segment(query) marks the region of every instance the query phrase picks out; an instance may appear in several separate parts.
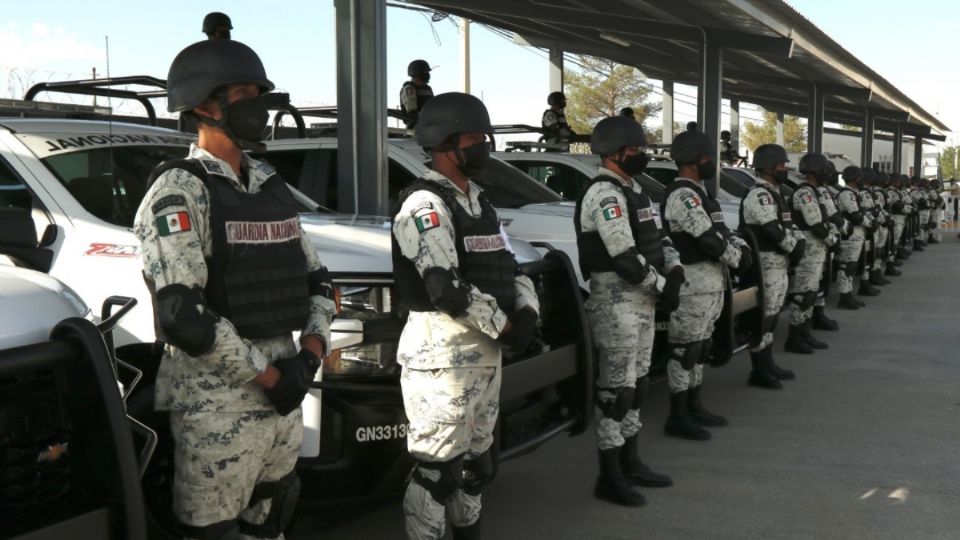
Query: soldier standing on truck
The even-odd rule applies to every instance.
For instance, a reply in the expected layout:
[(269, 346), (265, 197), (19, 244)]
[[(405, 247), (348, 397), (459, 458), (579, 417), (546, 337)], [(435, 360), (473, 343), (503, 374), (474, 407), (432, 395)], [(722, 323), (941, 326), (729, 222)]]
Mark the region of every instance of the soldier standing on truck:
[(409, 424), (407, 448), (417, 462), (403, 501), (407, 536), (412, 539), (438, 539), (444, 536), (447, 513), (457, 540), (480, 538), (481, 492), (493, 474), (491, 447), (498, 414), (502, 366), (502, 346), (520, 354), (528, 348), (538, 322), (539, 302), (531, 279), (518, 274), (516, 260), (496, 212), (472, 178), (483, 171), (489, 159), (491, 126), (487, 109), (477, 97), (461, 93), (445, 93), (432, 98), (423, 110), (416, 131), (416, 141), (431, 155), (431, 167), (422, 178), (401, 192), (393, 224), (393, 255), (399, 304), (410, 312), (398, 344), (397, 362), (403, 367), (400, 383)]
[(400, 98), (401, 110), (407, 117), (404, 121), (408, 129), (415, 128), (422, 110), (425, 105), (434, 94), (432, 89), (429, 85), (431, 68), (428, 62), (420, 58), (409, 63), (407, 70), (410, 80), (404, 82), (400, 92)]
[(796, 375), (791, 371), (778, 366), (773, 357), (773, 335), (785, 300), (788, 286), (788, 269), (797, 264), (803, 256), (806, 242), (802, 235), (797, 235), (792, 226), (792, 219), (787, 201), (783, 198), (778, 185), (787, 181), (786, 163), (790, 162), (784, 147), (775, 144), (767, 144), (757, 147), (753, 157), (753, 166), (760, 179), (743, 198), (740, 214), (740, 228), (749, 230), (755, 238), (759, 252), (757, 256), (761, 270), (764, 289), (760, 339), (750, 350), (752, 368), (748, 380), (748, 385), (770, 389), (782, 389), (782, 380), (794, 380)]
[(651, 471), (638, 457), (638, 434), (641, 426), (640, 413), (648, 392), (650, 366), (655, 330), (655, 308), (659, 297), (667, 310), (675, 310), (684, 274), (677, 252), (663, 232), (659, 212), (633, 177), (644, 172), (648, 160), (643, 150), (646, 140), (641, 125), (625, 115), (601, 120), (591, 134), (591, 150), (603, 159), (598, 174), (591, 180), (577, 204), (574, 218), (581, 270), (590, 283), (591, 294), (585, 305), (589, 318), (594, 345), (598, 352), (595, 413), (601, 470), (595, 486), (595, 496), (621, 505), (642, 506), (647, 500), (634, 486), (665, 487), (673, 484), (669, 477)]
[(542, 115), (542, 127), (546, 142), (551, 143), (570, 143), (575, 134), (565, 118), (565, 108), (567, 103), (565, 95), (562, 92), (557, 91), (549, 93), (547, 100), (549, 107)]
[[(151, 174), (152, 183), (137, 213), (133, 231), (142, 243), (145, 279), (153, 297), (157, 336), (166, 344), (156, 381), (156, 409), (170, 411), (175, 453), (173, 510), (189, 538), (213, 539), (245, 537), (278, 538), (291, 519), (300, 489), (295, 467), (303, 432), (300, 407), (326, 351), (334, 305), (326, 271), (300, 225), (297, 206), (285, 182), (269, 164), (250, 158), (243, 150), (263, 148), (260, 137), (267, 123), (266, 93), (274, 89), (257, 54), (243, 43), (229, 40), (207, 40), (188, 46), (175, 57), (168, 75), (168, 111), (184, 114), (197, 125), (199, 138), (186, 159), (163, 162)], [(291, 334), (301, 331), (299, 353)]]
[(666, 230), (679, 254), (687, 279), (681, 289), (678, 309), (671, 314), (668, 337), (672, 353), (667, 368), (670, 397), (670, 412), (664, 430), (667, 435), (693, 440), (709, 440), (712, 434), (703, 427), (720, 427), (728, 425), (726, 419), (707, 410), (702, 403), (703, 368), (712, 354), (715, 324), (723, 310), (725, 291), (728, 285), (727, 266), (744, 273), (752, 263), (752, 255), (746, 243), (727, 229), (719, 203), (706, 192), (702, 181), (716, 176), (718, 167), (714, 159), (716, 147), (706, 134), (696, 131), (688, 131), (678, 135), (671, 146), (671, 155), (678, 168), (678, 176), (665, 191), (661, 209)]
[(232, 24), (230, 18), (226, 14), (219, 12), (211, 12), (204, 17), (202, 28), (203, 33), (207, 35), (208, 39), (223, 39), (227, 40), (231, 39)]

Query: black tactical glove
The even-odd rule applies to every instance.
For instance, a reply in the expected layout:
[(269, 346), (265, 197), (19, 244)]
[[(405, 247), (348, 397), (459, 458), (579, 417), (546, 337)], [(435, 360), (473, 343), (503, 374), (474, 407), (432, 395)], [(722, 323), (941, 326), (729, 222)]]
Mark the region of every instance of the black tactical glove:
[(282, 358), (274, 362), (273, 366), (281, 372), (281, 377), (273, 387), (265, 390), (266, 395), (271, 404), (280, 415), (286, 416), (298, 408), (311, 387), (315, 375), (320, 366), (320, 358), (304, 348), (297, 356)]
[(798, 239), (796, 243), (795, 248), (789, 253), (790, 265), (791, 267), (795, 267), (799, 265), (805, 253), (806, 241), (805, 239)]
[(502, 344), (515, 351), (521, 352), (527, 350), (534, 335), (538, 318), (538, 314), (531, 309), (523, 308), (508, 315), (511, 327), (509, 331), (500, 335), (499, 340)]
[(741, 277), (747, 276), (751, 267), (754, 263), (751, 251), (747, 246), (740, 246), (741, 254), (736, 270), (736, 274)]
[(659, 297), (660, 305), (665, 312), (674, 312), (679, 306), (679, 295), (681, 287), (686, 281), (683, 266), (676, 266), (668, 272), (665, 278), (665, 283)]

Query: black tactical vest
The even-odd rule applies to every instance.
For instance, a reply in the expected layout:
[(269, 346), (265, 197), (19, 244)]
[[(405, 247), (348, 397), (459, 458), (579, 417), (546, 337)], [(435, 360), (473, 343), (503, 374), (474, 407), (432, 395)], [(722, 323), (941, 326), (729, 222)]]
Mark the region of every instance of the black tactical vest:
[(552, 110), (552, 108), (544, 111), (542, 116), (546, 116), (547, 112), (553, 112), (557, 118), (557, 123), (552, 126), (541, 125), (543, 128), (548, 131), (548, 142), (560, 142), (562, 138), (559, 134), (564, 129), (569, 130), (570, 128), (565, 116), (564, 110), (557, 112)]
[(205, 290), (206, 301), (212, 310), (230, 321), (242, 338), (255, 339), (275, 337), (302, 330), (310, 311), (307, 261), (301, 245), (300, 224), (296, 204), (289, 189), (279, 174), (270, 175), (257, 194), (242, 192), (235, 188), (227, 177), (210, 172), (196, 159), (169, 160), (158, 166), (151, 175), (150, 183), (163, 172), (175, 168), (187, 170), (203, 182), (209, 193), (209, 224), (212, 235), (212, 256), (206, 260), (208, 278)]
[(583, 232), (581, 223), (583, 199), (589, 188), (598, 183), (606, 182), (618, 187), (627, 201), (627, 215), (636, 248), (639, 254), (643, 256), (647, 263), (662, 272), (665, 263), (662, 243), (665, 233), (660, 225), (656, 207), (652, 206), (651, 201), (645, 193), (637, 193), (629, 186), (608, 175), (599, 175), (591, 180), (585, 188), (577, 202), (574, 218), (578, 249), (580, 269), (585, 279), (589, 279), (590, 274), (594, 272), (614, 272), (613, 260), (602, 240), (598, 231)]
[(787, 184), (781, 184), (778, 186), (782, 204), (781, 209), (781, 219), (784, 226), (787, 230), (793, 229), (794, 225), (792, 213), (792, 201), (793, 191)]
[[(749, 224), (745, 222), (744, 213), (744, 204), (741, 202), (739, 213), (740, 227), (751, 231), (756, 239), (759, 250), (763, 252), (783, 252), (779, 245), (771, 240), (763, 228), (762, 224)], [(784, 229), (788, 235), (790, 224), (784, 223), (784, 216), (790, 216), (790, 212), (784, 201), (783, 197), (777, 192), (768, 188), (764, 185), (757, 183), (753, 188), (765, 190), (773, 199), (777, 207), (777, 221)], [(750, 191), (745, 197), (750, 196)]]
[(722, 210), (718, 202), (707, 194), (691, 181), (677, 179), (673, 181), (666, 189), (661, 204), (661, 214), (663, 218), (663, 224), (666, 231), (680, 255), (681, 264), (693, 264), (706, 261), (719, 261), (719, 259), (711, 257), (704, 253), (697, 239), (689, 233), (677, 231), (671, 231), (668, 217), (666, 213), (666, 204), (671, 194), (678, 189), (686, 187), (694, 190), (700, 199), (703, 208), (711, 218), (712, 224), (711, 232), (704, 233), (717, 232), (727, 239), (731, 234), (724, 221)]
[[(515, 278), (518, 272), (517, 264), (513, 253), (507, 249), (506, 239), (502, 236), (501, 225), (494, 208), (482, 193), (478, 197), (482, 209), (480, 217), (474, 218), (460, 205), (451, 189), (429, 180), (421, 179), (407, 187), (401, 192), (394, 214), (398, 213), (405, 200), (416, 191), (426, 190), (440, 197), (449, 211), (454, 216), (455, 240), (459, 267), (455, 269), (461, 279), (495, 298), (501, 310), (509, 313), (515, 310), (516, 298)], [(426, 290), (423, 280), (412, 261), (403, 256), (396, 238), (392, 234), (392, 254), (397, 283), (396, 289), (399, 304), (408, 310), (423, 312), (437, 311)]]
[[(416, 90), (417, 99), (416, 110), (418, 112), (422, 111), (424, 106), (428, 100), (434, 96), (432, 89), (429, 85), (420, 86), (415, 84), (409, 80), (402, 85), (401, 96), (406, 88), (413, 85)], [(401, 98), (400, 106), (403, 113), (407, 114), (414, 111), (408, 111), (405, 106)]]

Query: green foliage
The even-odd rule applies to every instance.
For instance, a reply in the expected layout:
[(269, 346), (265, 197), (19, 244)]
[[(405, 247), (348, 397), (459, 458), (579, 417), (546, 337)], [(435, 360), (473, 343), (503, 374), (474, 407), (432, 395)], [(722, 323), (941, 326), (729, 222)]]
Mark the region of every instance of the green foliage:
[(957, 169), (954, 165), (958, 150), (960, 150), (960, 147), (955, 146), (953, 147), (945, 147), (942, 151), (940, 155), (939, 161), (941, 169), (942, 178), (947, 179), (956, 179), (960, 178)]
[[(588, 56), (579, 55), (576, 62), (583, 66), (580, 70), (565, 69), (565, 94), (567, 98), (567, 106), (565, 112), (568, 123), (575, 132), (583, 134), (591, 133), (597, 122), (607, 117), (617, 115), (622, 108), (627, 107), (633, 108), (637, 121), (643, 124), (649, 116), (661, 110), (661, 104), (647, 102), (652, 90), (644, 76), (635, 68), (607, 60)], [(649, 133), (649, 127), (645, 125), (645, 130)]]
[[(741, 135), (741, 154), (743, 149), (749, 149), (752, 153), (759, 145), (770, 143), (776, 143), (776, 112), (763, 112), (763, 123), (747, 122)], [(784, 116), (784, 146), (788, 152), (801, 152), (806, 150), (806, 129), (797, 116)]]

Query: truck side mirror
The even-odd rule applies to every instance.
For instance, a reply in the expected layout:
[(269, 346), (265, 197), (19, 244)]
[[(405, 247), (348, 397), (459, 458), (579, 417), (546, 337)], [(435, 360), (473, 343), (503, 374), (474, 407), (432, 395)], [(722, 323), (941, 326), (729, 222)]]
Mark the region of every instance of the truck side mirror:
[[(0, 208), (0, 254), (8, 256), (15, 264), (43, 272), (48, 272), (52, 264), (53, 252), (38, 244), (35, 225), (29, 210), (13, 207)], [(48, 246), (56, 240), (56, 227), (50, 224), (44, 233), (44, 241), (43, 246)]]

